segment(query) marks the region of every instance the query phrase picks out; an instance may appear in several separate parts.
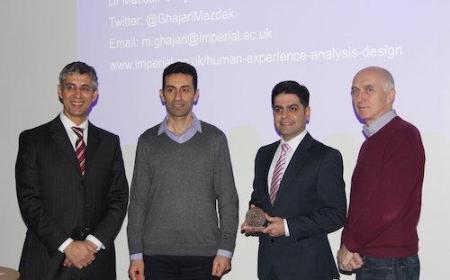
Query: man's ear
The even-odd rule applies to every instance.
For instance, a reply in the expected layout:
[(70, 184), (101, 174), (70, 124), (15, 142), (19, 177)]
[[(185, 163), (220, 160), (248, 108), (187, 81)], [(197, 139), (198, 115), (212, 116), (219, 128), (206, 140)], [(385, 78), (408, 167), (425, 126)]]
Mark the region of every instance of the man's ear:
[(395, 99), (396, 92), (395, 89), (390, 89), (387, 93), (387, 102), (392, 105)]
[(57, 89), (57, 93), (59, 101), (62, 103), (62, 89), (60, 84), (58, 84)]
[(165, 105), (165, 99), (162, 88), (160, 91), (159, 89), (159, 93), (160, 99), (163, 105)]
[(98, 89), (96, 89), (93, 94), (94, 94), (93, 101), (94, 104), (97, 100), (98, 98)]
[(197, 103), (199, 99), (199, 89), (197, 89), (195, 93), (194, 100), (194, 104), (198, 104)]
[(309, 106), (308, 105), (305, 109), (305, 122), (308, 123), (309, 123), (311, 115), (311, 107)]
[(58, 84), (57, 89), (57, 93), (59, 98), (62, 98), (62, 89), (60, 84)]

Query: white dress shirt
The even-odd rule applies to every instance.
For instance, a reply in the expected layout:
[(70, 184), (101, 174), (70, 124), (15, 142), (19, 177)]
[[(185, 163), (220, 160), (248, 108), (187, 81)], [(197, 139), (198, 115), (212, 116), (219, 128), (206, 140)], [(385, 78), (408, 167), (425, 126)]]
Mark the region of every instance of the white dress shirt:
[[(285, 142), (282, 138), (280, 142), (280, 143), (274, 155), (268, 174), (268, 180), (267, 178), (268, 186), (267, 185), (269, 194), (270, 193), (271, 183), (273, 175), (274, 170), (281, 153), (281, 145), (284, 143), (288, 144), (290, 148), (287, 152), (286, 157), (285, 171), (288, 167), (293, 155), (300, 143), (303, 139), (308, 131), (305, 130), (301, 132), (301, 133), (290, 140)], [(290, 236), (288, 224), (286, 219), (283, 219), (285, 231), (285, 236)], [(283, 175), (284, 177), (284, 172)]]

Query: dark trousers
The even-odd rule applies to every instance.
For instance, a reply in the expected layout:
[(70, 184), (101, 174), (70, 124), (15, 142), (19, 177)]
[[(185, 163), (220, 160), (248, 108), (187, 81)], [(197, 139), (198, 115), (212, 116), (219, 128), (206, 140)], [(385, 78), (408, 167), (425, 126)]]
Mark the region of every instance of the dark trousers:
[[(324, 280), (331, 280), (335, 278), (332, 278), (325, 277), (317, 278), (310, 278), (312, 277), (304, 278), (294, 275), (292, 275), (288, 278), (291, 279), (295, 279), (304, 280), (302, 279), (309, 280), (319, 280), (317, 279)], [(277, 277), (274, 271), (272, 270), (266, 278), (260, 277), (257, 279), (262, 280), (280, 280), (284, 278)]]
[(420, 268), (420, 262), (418, 256), (411, 256), (413, 257), (399, 258), (385, 258), (363, 257), (364, 264), (356, 273), (356, 280), (419, 280)]
[(207, 280), (216, 279), (211, 276), (213, 260), (215, 256), (210, 257), (200, 256), (177, 256), (155, 255), (150, 256), (144, 255), (144, 261), (145, 265), (144, 272), (146, 280)]

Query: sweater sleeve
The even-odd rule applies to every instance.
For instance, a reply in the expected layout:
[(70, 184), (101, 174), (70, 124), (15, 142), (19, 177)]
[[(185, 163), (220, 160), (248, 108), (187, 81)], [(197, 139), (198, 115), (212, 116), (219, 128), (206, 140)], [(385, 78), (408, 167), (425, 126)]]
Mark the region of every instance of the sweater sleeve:
[(238, 197), (234, 181), (230, 157), (227, 141), (225, 135), (221, 134), (217, 141), (218, 142), (216, 146), (214, 162), (214, 186), (218, 202), (218, 206), (220, 222), (220, 238), (218, 248), (232, 252), (234, 251), (238, 225)]
[(378, 237), (392, 225), (401, 219), (410, 205), (411, 200), (416, 192), (416, 188), (421, 187), (421, 183), (417, 183), (423, 176), (424, 154), (423, 147), (417, 132), (411, 129), (403, 129), (395, 133), (391, 138), (387, 144), (382, 157), (381, 172), (374, 182), (360, 182), (363, 184), (373, 184), (369, 194), (365, 195), (365, 201), (357, 201), (358, 206), (354, 208), (353, 201), (350, 201), (349, 213), (347, 222), (344, 229), (342, 241), (349, 250), (353, 252), (359, 252), (361, 248)]
[(142, 137), (139, 140), (136, 152), (135, 162), (131, 187), (130, 198), (130, 202), (128, 212), (128, 221), (127, 232), (130, 255), (144, 252), (143, 238), (145, 218), (146, 217), (148, 201), (148, 194), (151, 184), (149, 168), (149, 163), (146, 146), (147, 144)]

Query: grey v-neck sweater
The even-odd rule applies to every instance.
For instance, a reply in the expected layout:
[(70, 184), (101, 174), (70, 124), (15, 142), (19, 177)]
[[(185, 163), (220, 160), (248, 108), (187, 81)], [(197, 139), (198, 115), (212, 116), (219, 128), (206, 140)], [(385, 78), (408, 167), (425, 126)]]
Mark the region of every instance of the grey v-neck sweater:
[(131, 189), (131, 196), (128, 217), (128, 237), (130, 254), (141, 253), (149, 255), (204, 256), (214, 256), (219, 248), (233, 252), (234, 248), (238, 224), (238, 199), (233, 177), (228, 147), (225, 135), (217, 127), (201, 121), (202, 133), (197, 132), (189, 141), (179, 144), (170, 139), (165, 133), (157, 135), (159, 125), (148, 130), (141, 135), (138, 145)]

